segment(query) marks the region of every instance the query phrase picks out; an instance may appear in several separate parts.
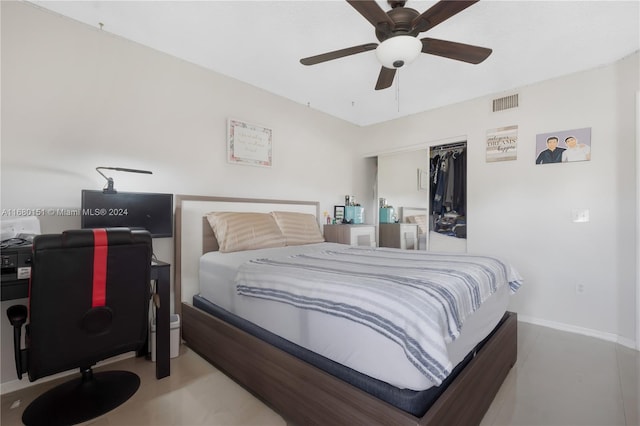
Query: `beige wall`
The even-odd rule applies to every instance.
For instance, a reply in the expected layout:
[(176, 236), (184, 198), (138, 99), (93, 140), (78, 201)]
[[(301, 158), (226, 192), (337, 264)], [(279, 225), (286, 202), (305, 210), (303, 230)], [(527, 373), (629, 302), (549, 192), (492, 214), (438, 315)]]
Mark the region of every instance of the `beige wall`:
[[(636, 150), (636, 93), (639, 88), (639, 55), (636, 53), (613, 64), (517, 89), (511, 92), (489, 96), (365, 128), (360, 149), (362, 155), (385, 154), (408, 147), (429, 146), (457, 140), (468, 140), (468, 197), (467, 202), (468, 252), (500, 255), (512, 262), (525, 278), (525, 285), (512, 299), (511, 307), (525, 320), (616, 341), (634, 348), (636, 331), (636, 256), (634, 228), (637, 214), (635, 202)], [(535, 165), (535, 134), (585, 127), (592, 128), (592, 161), (564, 164)], [(518, 125), (517, 161), (486, 163), (485, 139), (488, 130), (511, 125)], [(516, 92), (520, 94), (520, 108), (495, 113), (491, 112), (491, 99)], [(590, 223), (572, 223), (572, 209), (590, 210)], [(584, 285), (584, 293), (576, 293), (577, 285)]]

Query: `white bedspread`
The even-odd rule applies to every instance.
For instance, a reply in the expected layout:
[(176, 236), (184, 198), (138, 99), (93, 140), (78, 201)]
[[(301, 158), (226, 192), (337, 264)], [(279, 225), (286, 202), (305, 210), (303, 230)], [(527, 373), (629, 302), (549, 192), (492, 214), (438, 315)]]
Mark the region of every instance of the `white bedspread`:
[(447, 350), (447, 344), (456, 339), (467, 317), (477, 310), (485, 300), (504, 286), (509, 286), (514, 293), (521, 286), (521, 278), (514, 269), (497, 259), (485, 256), (461, 255), (380, 248), (347, 247), (283, 257), (255, 259), (240, 265), (236, 279), (238, 294), (287, 303), (302, 309), (312, 310), (347, 319), (365, 325), (401, 346), (408, 360), (434, 384), (439, 385), (450, 373), (454, 365)]
[[(204, 254), (200, 259), (199, 277), (200, 295), (216, 305), (298, 345), (376, 379), (386, 382), (401, 389), (423, 390), (431, 387), (435, 384), (422, 374), (407, 358), (401, 346), (365, 325), (321, 312), (299, 308), (285, 303), (237, 294), (235, 279), (240, 266), (251, 260), (264, 258), (279, 259), (302, 254), (328, 250), (340, 250), (347, 247), (339, 243), (324, 243), (253, 250), (229, 253), (211, 252)], [(509, 300), (509, 287), (503, 286), (483, 303), (478, 310), (469, 316), (463, 325), (458, 338), (447, 345), (449, 359), (456, 365), (482, 340), (494, 329), (506, 310)]]

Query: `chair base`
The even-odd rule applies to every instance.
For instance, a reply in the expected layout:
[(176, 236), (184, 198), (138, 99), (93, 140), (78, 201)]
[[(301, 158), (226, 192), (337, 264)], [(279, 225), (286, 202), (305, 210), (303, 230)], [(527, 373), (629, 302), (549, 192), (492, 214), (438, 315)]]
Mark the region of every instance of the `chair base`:
[(126, 371), (110, 371), (94, 373), (89, 369), (82, 372), (82, 377), (61, 384), (38, 397), (25, 410), (21, 419), (26, 426), (37, 425), (73, 425), (92, 419), (108, 412), (122, 404), (135, 394), (140, 385), (140, 379), (136, 374)]

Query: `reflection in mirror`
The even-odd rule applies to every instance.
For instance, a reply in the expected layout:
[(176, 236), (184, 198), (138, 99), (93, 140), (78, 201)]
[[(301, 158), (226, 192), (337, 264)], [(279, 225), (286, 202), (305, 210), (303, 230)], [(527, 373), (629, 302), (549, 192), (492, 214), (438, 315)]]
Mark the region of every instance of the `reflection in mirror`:
[(467, 171), (466, 160), (466, 142), (460, 142), (446, 145), (432, 146), (429, 151), (430, 164), (429, 201), (429, 225), (428, 246), (431, 251), (465, 252), (467, 231), (466, 216), (466, 175)]
[[(378, 191), (379, 203), (386, 203), (386, 205), (379, 205), (379, 245), (385, 247), (391, 247), (426, 250), (426, 219), (429, 203), (429, 187), (428, 183), (429, 163), (429, 152), (426, 147), (421, 149), (400, 152), (378, 156)], [(424, 227), (409, 221), (404, 213), (407, 207), (411, 207), (412, 214), (407, 216), (421, 216), (425, 218)]]
[[(377, 194), (380, 209), (378, 216), (379, 246), (447, 252), (466, 252), (466, 142), (450, 144), (386, 154), (378, 156)], [(443, 170), (435, 168), (447, 152), (451, 152), (451, 158), (458, 161), (453, 163), (454, 174), (448, 175), (446, 179), (440, 181), (442, 185), (450, 181), (459, 183), (454, 193), (462, 197), (462, 204), (449, 202), (435, 205), (440, 209), (434, 216), (434, 207), (433, 198), (438, 190), (436, 176)], [(464, 185), (460, 186), (460, 180), (455, 179), (456, 164)], [(447, 229), (447, 221), (453, 222)]]

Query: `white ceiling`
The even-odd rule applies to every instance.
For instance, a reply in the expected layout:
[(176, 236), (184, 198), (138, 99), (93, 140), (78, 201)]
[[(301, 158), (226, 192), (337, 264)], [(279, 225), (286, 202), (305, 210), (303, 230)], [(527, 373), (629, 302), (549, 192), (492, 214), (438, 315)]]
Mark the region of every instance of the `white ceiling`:
[[(92, 26), (123, 37), (183, 59), (356, 124), (369, 125), (489, 94), (501, 95), (525, 85), (613, 62), (640, 49), (640, 1), (481, 1), (421, 35), (491, 48), (494, 52), (485, 62), (475, 65), (425, 54), (398, 72), (392, 88), (380, 91), (373, 90), (380, 68), (374, 50), (312, 66), (300, 65), (299, 58), (371, 42), (377, 43), (372, 25), (344, 0), (263, 1), (236, 1), (33, 1), (38, 5)], [(407, 4), (421, 13), (437, 2), (408, 0)], [(390, 9), (385, 1), (378, 1), (383, 9)]]

